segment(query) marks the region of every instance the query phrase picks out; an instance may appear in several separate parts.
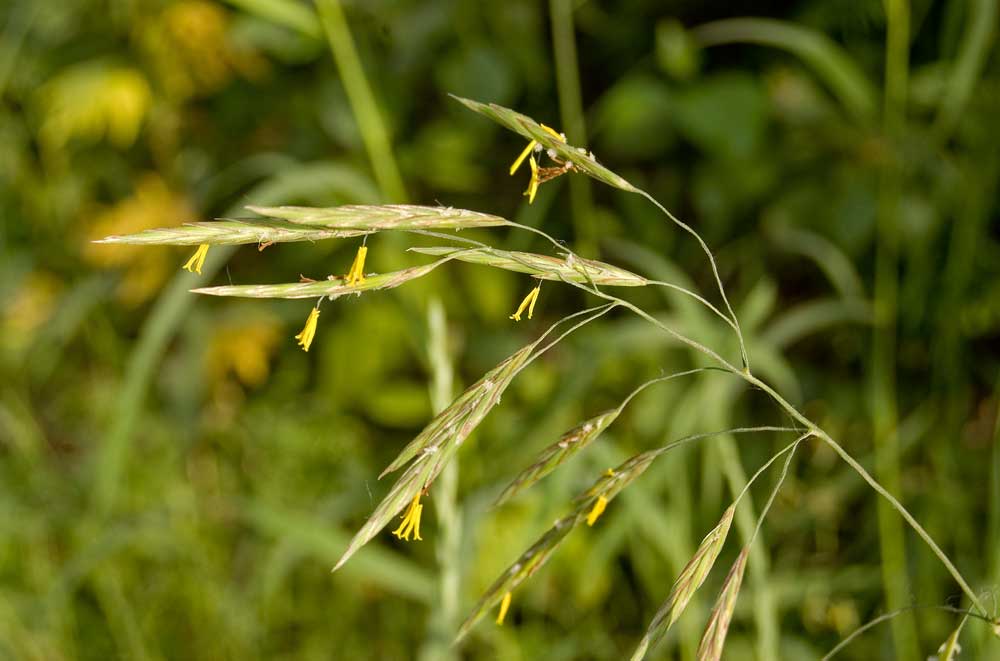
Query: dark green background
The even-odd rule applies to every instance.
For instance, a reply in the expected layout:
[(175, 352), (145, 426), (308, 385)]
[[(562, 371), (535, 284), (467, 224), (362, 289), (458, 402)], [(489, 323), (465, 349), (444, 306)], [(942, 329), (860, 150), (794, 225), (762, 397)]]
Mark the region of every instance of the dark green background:
[[(1000, 577), (1000, 456), (996, 420), (1000, 358), (1000, 199), (1000, 66), (994, 48), (998, 9), (990, 0), (915, 1), (886, 86), (887, 12), (874, 0), (803, 0), (796, 2), (344, 2), (344, 12), (380, 113), (359, 118), (312, 3), (289, 0), (7, 0), (0, 20), (0, 659), (405, 659), (409, 658), (614, 659), (630, 653), (684, 563), (733, 497), (730, 490), (783, 442), (766, 436), (714, 439), (665, 457), (611, 505), (595, 528), (574, 531), (547, 566), (517, 592), (505, 627), (484, 620), (461, 647), (450, 651), (433, 620), (441, 613), (434, 491), (426, 501), (422, 543), (400, 543), (385, 531), (336, 575), (328, 571), (388, 485), (374, 478), (430, 417), (427, 309), (437, 299), (445, 308), (458, 389), (562, 316), (594, 302), (568, 286), (544, 285), (534, 319), (516, 324), (507, 318), (531, 284), (525, 276), (454, 263), (399, 289), (326, 304), (311, 352), (294, 345), (310, 303), (201, 299), (185, 291), (206, 281), (178, 270), (188, 250), (91, 245), (98, 236), (241, 213), (244, 204), (436, 203), (494, 213), (543, 229), (589, 255), (713, 294), (712, 274), (698, 246), (643, 200), (574, 176), (544, 184), (530, 208), (521, 195), (528, 174), (506, 174), (523, 141), (448, 99), (447, 92), (507, 105), (580, 138), (571, 87), (579, 81), (587, 144), (601, 160), (691, 223), (712, 247), (748, 340), (755, 370), (869, 467), (873, 466), (873, 414), (898, 401), (898, 494), (992, 608)], [(521, 375), (460, 454), (460, 618), (501, 570), (568, 508), (570, 497), (611, 464), (689, 432), (787, 422), (766, 399), (714, 374), (650, 388), (590, 450), (512, 504), (491, 510), (491, 500), (532, 455), (578, 421), (616, 404), (643, 379), (701, 363), (634, 315), (616, 313), (571, 337)], [(816, 659), (857, 626), (886, 610), (876, 495), (827, 449), (811, 442), (800, 454), (762, 532), (767, 555), (751, 555), (726, 658)], [(356, 241), (240, 248), (211, 283), (283, 282), (347, 272)], [(883, 624), (856, 640), (842, 659), (905, 658), (932, 655), (957, 622), (952, 614), (918, 609), (896, 628)], [(908, 573), (905, 604), (968, 606), (946, 572), (910, 530), (890, 528), (906, 555), (885, 570)], [(628, 297), (734, 360), (735, 347), (719, 321), (674, 295), (642, 290)], [(657, 657), (692, 659), (709, 606), (741, 540), (736, 525), (720, 563)], [(404, 252), (411, 238), (382, 236), (369, 240), (368, 270), (385, 271), (427, 260)], [(405, 191), (365, 148), (366, 121), (387, 131)], [(468, 234), (499, 247), (553, 253), (537, 236), (503, 229)], [(991, 659), (1000, 646), (981, 622), (967, 623), (962, 658)], [(553, 34), (575, 36), (576, 56), (553, 43)], [(715, 23), (748, 14), (780, 23)], [(770, 476), (753, 493), (759, 509)]]

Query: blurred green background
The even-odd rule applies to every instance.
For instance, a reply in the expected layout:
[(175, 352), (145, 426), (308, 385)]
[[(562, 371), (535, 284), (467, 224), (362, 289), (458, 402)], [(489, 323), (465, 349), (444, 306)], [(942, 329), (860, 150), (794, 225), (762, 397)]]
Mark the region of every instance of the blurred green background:
[[(531, 285), (525, 276), (455, 262), (399, 289), (327, 304), (308, 355), (294, 344), (311, 303), (202, 299), (186, 291), (204, 283), (286, 282), (347, 271), (356, 241), (240, 248), (223, 265), (218, 248), (201, 278), (179, 270), (190, 250), (90, 244), (101, 236), (239, 214), (245, 204), (437, 203), (495, 213), (544, 229), (588, 255), (713, 294), (712, 274), (698, 246), (640, 199), (573, 175), (545, 184), (531, 207), (521, 195), (528, 175), (506, 175), (523, 141), (448, 99), (448, 92), (507, 105), (560, 129), (698, 229), (715, 252), (757, 371), (898, 493), (992, 608), (1000, 588), (1000, 449), (996, 422), (1000, 365), (1000, 67), (994, 47), (998, 10), (993, 0), (799, 0), (795, 2), (368, 0), (5, 0), (0, 24), (0, 659), (613, 659), (629, 655), (680, 569), (746, 478), (787, 438), (719, 437), (666, 456), (611, 505), (597, 526), (573, 532), (548, 565), (518, 591), (504, 627), (484, 620), (458, 649), (449, 647), (451, 633), (484, 590), (606, 466), (687, 433), (785, 421), (767, 400), (718, 373), (670, 382), (645, 391), (596, 445), (512, 504), (492, 510), (492, 498), (535, 454), (573, 424), (617, 403), (643, 379), (702, 363), (635, 316), (615, 313), (577, 333), (523, 373), (460, 454), (456, 510), (442, 526), (440, 509), (455, 504), (434, 485), (424, 517), (423, 542), (404, 544), (384, 532), (335, 575), (329, 570), (388, 485), (375, 477), (432, 415), (431, 310), (440, 301), (456, 392), (563, 315), (594, 303), (574, 288), (546, 284), (532, 322), (506, 318)], [(900, 605), (969, 605), (930, 551), (891, 514), (879, 521), (877, 498), (831, 451), (813, 442), (801, 452), (751, 558), (728, 646), (728, 659), (815, 659), (863, 622)], [(955, 627), (955, 615), (919, 608), (858, 638), (838, 659), (926, 658)], [(757, 509), (744, 512), (714, 573), (654, 657), (692, 659), (709, 606)], [(736, 361), (735, 347), (716, 318), (672, 293), (643, 290), (628, 297)], [(370, 239), (369, 270), (382, 271), (427, 261), (408, 252), (406, 235)], [(1000, 658), (1000, 644), (980, 621), (963, 632), (964, 658)], [(554, 252), (533, 234), (501, 230), (468, 234), (501, 248)], [(759, 509), (771, 476), (752, 492)]]

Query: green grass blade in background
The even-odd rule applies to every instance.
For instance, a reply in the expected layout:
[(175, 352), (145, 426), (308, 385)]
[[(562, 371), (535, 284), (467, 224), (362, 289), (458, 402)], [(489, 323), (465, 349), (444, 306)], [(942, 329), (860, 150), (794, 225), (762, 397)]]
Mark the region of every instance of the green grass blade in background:
[(868, 124), (875, 119), (877, 111), (877, 91), (863, 71), (846, 52), (826, 36), (811, 29), (780, 20), (760, 18), (735, 18), (717, 21), (701, 25), (693, 29), (694, 39), (703, 46), (713, 46), (732, 43), (754, 43), (778, 48), (789, 51), (814, 68), (848, 112), (858, 120)]

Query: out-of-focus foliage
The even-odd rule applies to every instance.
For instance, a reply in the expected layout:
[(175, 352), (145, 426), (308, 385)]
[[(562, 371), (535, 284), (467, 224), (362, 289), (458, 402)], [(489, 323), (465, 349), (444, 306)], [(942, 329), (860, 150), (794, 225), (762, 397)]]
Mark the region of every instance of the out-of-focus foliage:
[[(697, 245), (637, 196), (595, 185), (571, 205), (566, 176), (544, 185), (531, 207), (506, 169), (525, 143), (446, 97), (448, 93), (504, 104), (558, 128), (562, 120), (548, 2), (343, 2), (343, 9), (410, 199), (387, 199), (315, 6), (296, 0), (7, 0), (0, 9), (0, 638), (0, 659), (196, 659), (619, 658), (630, 653), (683, 567), (733, 497), (732, 489), (778, 448), (778, 438), (721, 437), (666, 455), (610, 505), (598, 523), (569, 535), (546, 566), (516, 591), (505, 625), (480, 624), (455, 651), (447, 637), (497, 575), (571, 507), (570, 497), (625, 457), (688, 434), (747, 424), (786, 424), (766, 401), (711, 372), (650, 387), (592, 445), (523, 495), (491, 509), (504, 486), (567, 429), (618, 403), (644, 379), (700, 364), (690, 352), (624, 312), (595, 322), (522, 372), (460, 453), (459, 619), (441, 627), (435, 491), (424, 501), (423, 542), (407, 544), (383, 533), (334, 575), (328, 571), (389, 487), (374, 478), (432, 416), (426, 309), (433, 298), (444, 303), (457, 393), (558, 318), (589, 303), (578, 289), (546, 282), (532, 321), (507, 320), (529, 286), (527, 276), (454, 261), (401, 288), (327, 302), (309, 354), (293, 341), (311, 307), (308, 302), (216, 300), (186, 293), (194, 287), (346, 274), (360, 239), (211, 250), (226, 266), (203, 279), (179, 270), (189, 253), (170, 248), (92, 244), (97, 237), (243, 214), (242, 206), (410, 202), (467, 208), (516, 220), (573, 243), (580, 228), (594, 227), (596, 257), (652, 278), (714, 291), (711, 271)], [(996, 421), (1000, 364), (1000, 63), (994, 47), (997, 13), (989, 1), (915, 2), (911, 8), (905, 126), (890, 139), (882, 121), (886, 23), (881, 2), (812, 0), (752, 6), (765, 21), (734, 22), (732, 2), (571, 2), (588, 145), (601, 162), (651, 193), (705, 236), (714, 250), (758, 373), (871, 466), (871, 330), (878, 222), (889, 194), (898, 294), (896, 364), (903, 500), (973, 583), (987, 593), (1000, 587), (1000, 451)], [(749, 559), (726, 650), (734, 660), (777, 649), (785, 659), (814, 658), (885, 608), (874, 495), (825, 448), (806, 442)], [(725, 327), (688, 298), (643, 289), (633, 298), (697, 339), (734, 355)], [(914, 604), (959, 603), (951, 579), (910, 533), (906, 555)], [(664, 641), (661, 653), (691, 660), (725, 570), (711, 575)], [(370, 237), (368, 268), (381, 273), (427, 262), (404, 236)], [(501, 249), (553, 253), (545, 240), (507, 227), (467, 232)], [(920, 650), (930, 655), (954, 628), (955, 616), (917, 609)], [(837, 658), (871, 659), (891, 655), (893, 641), (887, 625), (862, 635)], [(970, 659), (1000, 654), (986, 627), (970, 619), (962, 633)], [(731, 566), (740, 545), (724, 548), (718, 566)]]

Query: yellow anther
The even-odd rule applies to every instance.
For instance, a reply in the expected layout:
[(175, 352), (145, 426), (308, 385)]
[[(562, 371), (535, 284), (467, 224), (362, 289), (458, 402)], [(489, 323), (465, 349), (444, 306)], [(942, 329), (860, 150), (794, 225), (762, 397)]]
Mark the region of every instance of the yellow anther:
[(182, 268), (190, 272), (201, 274), (201, 270), (206, 258), (210, 245), (208, 244), (200, 244), (195, 252), (190, 259), (186, 262)]
[(501, 603), (499, 613), (496, 620), (496, 625), (502, 625), (508, 611), (511, 602), (512, 596), (510, 592), (507, 592), (503, 597)]
[(314, 337), (320, 312), (319, 308), (314, 307), (310, 313), (301, 332), (295, 336), (295, 338), (304, 351), (308, 352)]
[(544, 124), (539, 124), (541, 128), (561, 142), (565, 143), (566, 141), (565, 137), (561, 134), (550, 127)]
[(533, 310), (540, 291), (540, 285), (538, 285), (528, 293), (521, 302), (515, 313), (510, 316), (509, 318), (516, 321), (520, 321), (522, 312), (527, 308), (528, 314), (528, 319), (532, 319)]
[(345, 277), (345, 285), (352, 286), (365, 282), (364, 270), (364, 266), (367, 253), (367, 247), (363, 245), (358, 248), (358, 251), (349, 271)]
[(540, 183), (539, 178), (539, 169), (533, 155), (529, 160), (532, 172), (531, 178), (528, 189), (523, 193), (529, 197), (529, 204), (533, 203), (538, 187)]
[(516, 171), (538, 143), (532, 139), (514, 162), (509, 169), (509, 174), (514, 175)]
[(422, 541), (420, 534), (420, 523), (422, 510), (423, 506), (420, 503), (420, 491), (414, 497), (410, 505), (403, 516), (403, 520), (399, 527), (392, 533), (400, 539), (409, 541), (412, 532), (415, 541)]
[(600, 495), (589, 513), (588, 513), (586, 521), (589, 527), (593, 525), (605, 510), (608, 502), (607, 498), (603, 495)]

